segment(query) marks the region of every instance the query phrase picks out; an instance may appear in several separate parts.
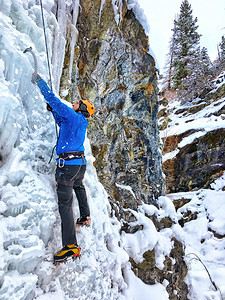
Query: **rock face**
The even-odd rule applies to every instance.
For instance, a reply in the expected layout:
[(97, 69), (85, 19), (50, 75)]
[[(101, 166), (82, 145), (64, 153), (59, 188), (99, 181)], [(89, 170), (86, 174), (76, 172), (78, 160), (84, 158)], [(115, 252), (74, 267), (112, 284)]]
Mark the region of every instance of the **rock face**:
[(147, 284), (154, 284), (156, 281), (161, 283), (166, 282), (163, 280), (168, 280), (168, 285), (166, 289), (169, 295), (170, 295), (169, 299), (174, 300), (182, 299), (187, 299), (188, 289), (184, 279), (187, 274), (187, 267), (183, 259), (184, 253), (182, 244), (173, 237), (174, 247), (170, 253), (170, 257), (166, 257), (164, 264), (165, 267), (161, 270), (156, 266), (155, 255), (155, 250), (145, 252), (143, 256), (144, 258), (143, 262), (139, 263), (136, 263), (131, 259), (133, 270), (136, 274), (139, 277)]
[[(225, 130), (223, 126), (225, 111), (224, 98), (222, 98), (224, 95), (225, 83), (206, 95), (205, 98), (196, 103), (180, 107), (176, 107), (167, 112), (166, 108), (167, 104), (165, 100), (160, 101), (163, 106), (159, 113), (161, 125), (161, 129), (170, 133), (170, 126), (178, 129), (173, 131), (176, 134), (169, 134), (163, 138), (163, 154), (166, 155), (175, 151), (177, 155), (173, 155), (168, 159), (164, 160), (163, 165), (163, 170), (166, 176), (167, 193), (182, 192), (203, 188), (209, 188), (211, 183), (217, 178), (221, 176), (225, 169), (225, 147), (224, 143), (225, 137)], [(184, 120), (180, 124), (177, 120)]]
[[(81, 8), (77, 23), (79, 33), (76, 45), (74, 59), (71, 92), (75, 91), (72, 97), (76, 96), (76, 87), (78, 87), (80, 96), (93, 101), (97, 109), (95, 116), (90, 122), (89, 133), (93, 154), (96, 160), (95, 164), (99, 178), (108, 192), (113, 203), (119, 203), (120, 211), (124, 218), (123, 208), (136, 208), (142, 202), (156, 204), (156, 198), (162, 193), (164, 184), (161, 165), (161, 155), (159, 151), (159, 141), (157, 123), (158, 105), (157, 93), (156, 72), (154, 60), (148, 53), (148, 40), (143, 28), (134, 15), (132, 11), (127, 9), (126, 2), (119, 12), (120, 18), (118, 25), (115, 20), (114, 9), (111, 1), (106, 0), (100, 15), (100, 1), (91, 1), (85, 0), (80, 3)], [(65, 88), (69, 65), (68, 58), (70, 52), (69, 45), (64, 65), (62, 90)]]
[[(211, 183), (218, 177), (222, 175), (225, 168), (225, 147), (224, 142), (225, 134), (225, 129), (221, 129), (223, 128), (209, 132), (202, 137), (197, 139), (191, 143), (182, 148), (175, 158), (167, 161), (164, 164), (165, 172), (167, 176), (168, 191), (173, 192), (183, 191), (187, 191), (195, 189), (205, 188), (209, 188)], [(224, 137), (222, 140), (221, 137)]]

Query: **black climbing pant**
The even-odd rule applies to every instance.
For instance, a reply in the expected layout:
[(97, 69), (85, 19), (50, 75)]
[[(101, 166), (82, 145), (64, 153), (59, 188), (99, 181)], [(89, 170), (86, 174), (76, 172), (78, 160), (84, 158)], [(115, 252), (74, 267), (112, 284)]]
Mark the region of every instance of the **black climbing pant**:
[(86, 165), (78, 166), (80, 165), (66, 165), (60, 169), (57, 165), (55, 179), (56, 177), (57, 187), (58, 203), (61, 220), (62, 244), (64, 245), (77, 244), (72, 203), (73, 203), (73, 190), (74, 190), (79, 204), (80, 216), (89, 216), (90, 212), (87, 200), (86, 192), (82, 182), (86, 169)]

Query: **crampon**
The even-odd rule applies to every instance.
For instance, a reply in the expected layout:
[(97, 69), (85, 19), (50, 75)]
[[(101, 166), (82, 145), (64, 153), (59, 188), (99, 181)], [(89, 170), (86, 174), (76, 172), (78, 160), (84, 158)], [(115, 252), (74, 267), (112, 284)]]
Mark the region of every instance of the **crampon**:
[(81, 258), (81, 255), (73, 255), (75, 256), (65, 258), (60, 260), (54, 260), (52, 261), (54, 266), (57, 266), (61, 264), (69, 262), (74, 261)]
[(79, 218), (78, 217), (76, 224), (77, 227), (90, 227), (91, 223), (91, 220), (89, 216), (83, 216)]

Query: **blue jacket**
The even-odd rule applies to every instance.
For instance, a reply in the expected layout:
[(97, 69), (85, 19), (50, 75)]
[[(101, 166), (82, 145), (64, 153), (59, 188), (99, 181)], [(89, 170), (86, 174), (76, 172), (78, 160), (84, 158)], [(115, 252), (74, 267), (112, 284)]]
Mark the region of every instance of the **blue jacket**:
[[(49, 104), (52, 108), (52, 113), (58, 126), (60, 127), (59, 134), (59, 138), (56, 147), (56, 151), (57, 155), (58, 155), (64, 152), (75, 151), (84, 151), (84, 147), (83, 145), (85, 138), (86, 131), (88, 124), (87, 120), (82, 113), (77, 113), (71, 108), (65, 104), (60, 101), (50, 89), (47, 84), (43, 79), (39, 79), (37, 83), (38, 87), (39, 87), (41, 92), (45, 99)], [(81, 159), (75, 159), (71, 160), (65, 161), (65, 165), (77, 165), (86, 164), (86, 160), (84, 161)]]

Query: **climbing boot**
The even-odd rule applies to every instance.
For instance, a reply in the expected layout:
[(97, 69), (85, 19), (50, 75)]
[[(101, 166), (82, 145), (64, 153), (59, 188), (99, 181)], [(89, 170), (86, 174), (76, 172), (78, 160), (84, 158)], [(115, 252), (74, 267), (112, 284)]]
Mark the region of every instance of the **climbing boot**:
[(90, 216), (83, 216), (79, 218), (78, 217), (76, 224), (78, 226), (84, 226), (89, 227), (91, 223), (91, 221)]
[(80, 255), (81, 249), (80, 247), (74, 244), (70, 245), (67, 245), (65, 246), (59, 251), (54, 255), (54, 263), (59, 263), (67, 261), (69, 259), (75, 259)]

